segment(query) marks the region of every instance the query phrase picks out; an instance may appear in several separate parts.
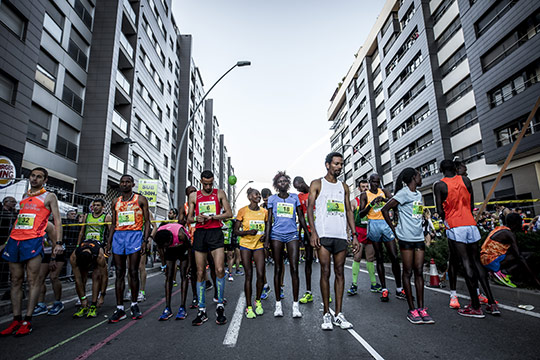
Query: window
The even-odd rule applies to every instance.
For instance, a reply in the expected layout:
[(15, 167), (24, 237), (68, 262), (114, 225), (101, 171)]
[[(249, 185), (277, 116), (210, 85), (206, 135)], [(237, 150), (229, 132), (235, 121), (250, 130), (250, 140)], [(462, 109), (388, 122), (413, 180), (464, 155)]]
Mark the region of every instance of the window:
[(430, 115), (429, 105), (427, 103), (423, 106), (410, 117), (405, 120), (400, 126), (393, 131), (393, 137), (394, 141), (401, 137)]
[(394, 12), (393, 11), (385, 22), (381, 30), (381, 37), (383, 37), (386, 32), (389, 28), (394, 20), (395, 19), (397, 19), (397, 13)]
[(382, 124), (378, 126), (378, 134), (380, 135), (384, 133), (387, 129), (387, 123), (385, 119)]
[(36, 69), (35, 77), (35, 81), (41, 85), (50, 92), (54, 93), (55, 89), (58, 63), (50, 56), (42, 50), (40, 50), (39, 58), (38, 63)]
[(407, 65), (405, 68), (399, 75), (396, 79), (390, 86), (388, 89), (388, 95), (391, 96), (400, 86), (419, 66), (423, 59), (420, 50), (411, 61)]
[(401, 28), (403, 30), (412, 18), (415, 13), (415, 11), (414, 2), (409, 8), (405, 14), (400, 22)]
[(376, 112), (377, 116), (381, 114), (385, 109), (385, 105), (383, 101), (376, 109)]
[(83, 99), (84, 87), (68, 73), (66, 72), (63, 91), (62, 100), (69, 106), (82, 115), (83, 103)]
[[(497, 147), (505, 146), (512, 143), (516, 141), (519, 134), (523, 128), (528, 117), (528, 113), (527, 115), (522, 116), (515, 120), (508, 123), (504, 126), (495, 130), (495, 134), (497, 139)], [(529, 127), (526, 131), (524, 135), (525, 137), (530, 135), (540, 133), (540, 117), (537, 113), (530, 123)]]
[(87, 65), (88, 59), (87, 54), (89, 49), (89, 45), (87, 43), (77, 31), (72, 27), (68, 49), (68, 53), (85, 71)]
[(391, 162), (389, 161), (383, 165), (382, 166), (382, 173), (385, 174), (391, 171)]
[(28, 140), (37, 144), (47, 147), (48, 145), (51, 114), (42, 108), (34, 104), (32, 104), (30, 115), (30, 119), (28, 124), (27, 137)]
[(484, 154), (481, 140), (476, 143), (457, 152), (453, 154), (454, 157), (458, 157), (464, 164), (467, 164), (484, 158)]
[(164, 155), (164, 167), (168, 167), (169, 161), (169, 159), (167, 155)]
[(64, 22), (64, 16), (53, 4), (49, 2), (44, 17), (43, 27), (58, 43), (62, 43), (63, 26)]
[(351, 137), (354, 138), (368, 122), (368, 119), (367, 114), (353, 130), (351, 134)]
[(132, 166), (136, 169), (140, 168), (139, 167), (139, 159), (140, 157), (137, 153), (133, 152), (132, 157)]
[(391, 119), (395, 118), (400, 112), (404, 110), (407, 105), (421, 92), (425, 89), (426, 85), (425, 84), (425, 79), (423, 76), (397, 103), (390, 111)]
[(390, 50), (398, 37), (400, 33), (394, 33), (392, 35), (384, 46), (383, 49), (383, 53), (386, 57), (387, 54)]
[(453, 136), (472, 126), (477, 123), (478, 123), (478, 119), (477, 115), (476, 108), (473, 108), (450, 123), (449, 126), (451, 132), (451, 136)]
[(467, 54), (464, 45), (463, 45), (441, 65), (440, 68), (441, 74), (443, 78), (445, 76), (457, 68), (457, 67), (461, 62), (467, 58)]
[(8, 75), (0, 71), (0, 99), (11, 104), (15, 104), (15, 98), (17, 85), (17, 81)]
[(538, 82), (540, 78), (540, 63), (538, 63), (539, 59), (536, 59), (532, 65), (522, 70), (495, 88), (488, 93), (491, 107), (493, 108), (501, 104), (522, 92), (528, 87)]
[(417, 27), (415, 27), (403, 44), (397, 51), (395, 55), (389, 63), (386, 68), (386, 76), (388, 77), (390, 73), (394, 70), (397, 65), (402, 57), (407, 53), (408, 49), (410, 49), (419, 36), (419, 33)]
[(436, 159), (434, 159), (416, 168), (416, 170), (418, 170), (422, 176), (422, 178), (426, 178), (433, 175), (437, 174), (439, 172)]
[(20, 39), (24, 41), (27, 24), (27, 20), (19, 13), (17, 9), (12, 6), (11, 4), (4, 0), (0, 2), (0, 23), (1, 23), (18, 37)]
[(388, 140), (380, 146), (381, 153), (383, 153), (388, 150), (389, 150), (389, 142)]
[(145, 160), (143, 162), (143, 173), (145, 173), (145, 174), (150, 176), (150, 163)]
[(350, 120), (353, 121), (363, 109), (366, 106), (367, 102), (365, 96), (360, 103), (356, 108), (351, 115)]
[(433, 136), (432, 131), (425, 134), (417, 140), (414, 141), (407, 146), (402, 149), (395, 154), (396, 164), (398, 164), (406, 160), (412, 156), (416, 154), (430, 146), (433, 142)]
[(380, 72), (381, 70), (381, 69), (379, 64), (375, 70), (373, 70), (372, 77), (374, 80)]
[(77, 156), (79, 137), (79, 131), (72, 127), (66, 123), (60, 120), (59, 123), (57, 139), (55, 152), (71, 160), (75, 161), (77, 160)]
[(433, 20), (433, 24), (437, 23), (444, 14), (449, 7), (453, 4), (455, 0), (444, 0), (433, 13), (432, 16)]
[(524, 21), (481, 57), (481, 63), (484, 72), (490, 69), (500, 62), (533, 37), (540, 32), (540, 10), (535, 13)]
[(461, 28), (461, 23), (460, 18), (458, 15), (453, 21), (444, 31), (439, 37), (436, 41), (437, 49), (441, 49)]
[(476, 32), (477, 37), (482, 36), (490, 28), (519, 1), (517, 0), (500, 0), (494, 2), (490, 9), (489, 9), (478, 19), (474, 25)]
[[(153, 45), (156, 52), (159, 58), (163, 65), (165, 65), (165, 56), (157, 40), (147, 19), (143, 15), (143, 28), (145, 31), (150, 40)], [(172, 72), (172, 63), (169, 64), (169, 68)]]
[(447, 92), (445, 93), (446, 99), (446, 105), (448, 106), (458, 100), (462, 97), (467, 93), (472, 90), (472, 85), (470, 76), (468, 76), (460, 82)]
[(74, 5), (74, 9), (77, 14), (88, 28), (91, 29), (92, 23), (92, 15), (91, 15), (89, 10), (85, 7), (81, 1), (82, 0), (75, 0)]

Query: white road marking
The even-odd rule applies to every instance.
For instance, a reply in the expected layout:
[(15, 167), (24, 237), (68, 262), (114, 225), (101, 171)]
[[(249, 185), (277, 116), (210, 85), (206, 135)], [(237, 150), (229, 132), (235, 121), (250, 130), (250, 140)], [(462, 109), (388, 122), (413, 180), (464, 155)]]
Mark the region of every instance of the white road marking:
[[(540, 318), (540, 313), (525, 310), (515, 307), (498, 303), (498, 307), (507, 310), (526, 315), (533, 317)], [(450, 291), (438, 288), (434, 288), (425, 286), (424, 289), (445, 294), (450, 295)], [(457, 293), (457, 296), (464, 299), (470, 300), (470, 296)], [(391, 276), (384, 276), (390, 280), (395, 280), (395, 278)], [(360, 269), (360, 271), (364, 273), (368, 273), (367, 270)], [(345, 265), (346, 268), (351, 269), (353, 268), (348, 265)]]
[[(348, 329), (347, 331), (368, 351), (374, 359), (379, 360), (384, 360), (384, 359), (368, 342), (364, 339), (353, 329)], [(329, 309), (332, 316), (335, 316), (335, 312), (331, 309)]]
[(226, 334), (222, 345), (229, 347), (233, 347), (236, 345), (243, 316), (244, 310), (246, 306), (246, 301), (244, 292), (242, 291), (239, 297), (235, 311), (231, 320)]

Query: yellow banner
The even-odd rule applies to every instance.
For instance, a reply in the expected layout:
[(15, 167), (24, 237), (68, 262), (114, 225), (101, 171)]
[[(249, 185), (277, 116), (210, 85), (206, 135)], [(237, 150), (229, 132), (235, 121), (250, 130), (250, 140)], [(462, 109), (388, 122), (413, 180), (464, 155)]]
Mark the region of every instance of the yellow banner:
[(155, 207), (157, 204), (158, 182), (158, 180), (148, 179), (139, 179), (138, 184), (138, 192), (142, 195), (146, 197), (148, 201), (150, 207)]

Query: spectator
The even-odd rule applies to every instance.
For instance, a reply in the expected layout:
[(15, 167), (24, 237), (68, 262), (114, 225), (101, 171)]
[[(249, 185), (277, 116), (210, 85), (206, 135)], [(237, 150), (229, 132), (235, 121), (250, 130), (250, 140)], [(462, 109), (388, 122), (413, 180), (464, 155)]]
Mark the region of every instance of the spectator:
[(424, 207), (422, 224), (425, 241), (426, 246), (430, 246), (432, 240), (434, 239), (435, 235), (435, 228), (431, 219), (431, 213), (429, 209)]
[[(63, 228), (63, 242), (65, 245), (65, 258), (69, 259), (71, 255), (76, 248), (78, 240), (78, 236), (80, 231), (81, 226), (75, 226), (72, 224), (80, 224), (81, 222), (77, 214), (76, 210), (72, 209), (67, 211), (67, 218), (62, 220)], [(69, 281), (74, 281), (73, 277), (72, 272), (71, 264), (67, 260), (66, 275)]]

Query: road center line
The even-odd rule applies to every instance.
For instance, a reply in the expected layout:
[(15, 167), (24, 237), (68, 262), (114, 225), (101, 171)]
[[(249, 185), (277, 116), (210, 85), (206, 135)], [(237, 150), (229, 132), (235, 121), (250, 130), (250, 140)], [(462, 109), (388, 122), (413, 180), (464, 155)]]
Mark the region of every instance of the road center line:
[[(374, 359), (379, 360), (384, 360), (384, 359), (368, 342), (364, 339), (353, 329), (348, 329), (347, 331), (367, 350)], [(331, 309), (329, 309), (332, 316), (335, 316), (335, 312)]]
[[(538, 313), (531, 311), (524, 310), (519, 308), (508, 305), (506, 305), (499, 303), (498, 306), (500, 308), (518, 313), (519, 313), (533, 317), (540, 318), (540, 313)], [(434, 288), (425, 286), (424, 289), (445, 294), (450, 295), (450, 291), (438, 288)], [(457, 296), (464, 299), (470, 300), (469, 296), (457, 293)], [(390, 280), (396, 280), (391, 276), (384, 276)], [(368, 273), (368, 271), (361, 269), (360, 271), (364, 273)], [(346, 268), (351, 269), (353, 268), (348, 265), (345, 265)]]
[(237, 305), (223, 342), (223, 345), (229, 347), (233, 347), (236, 345), (243, 316), (244, 309), (246, 306), (246, 301), (244, 292), (242, 291), (238, 300)]

